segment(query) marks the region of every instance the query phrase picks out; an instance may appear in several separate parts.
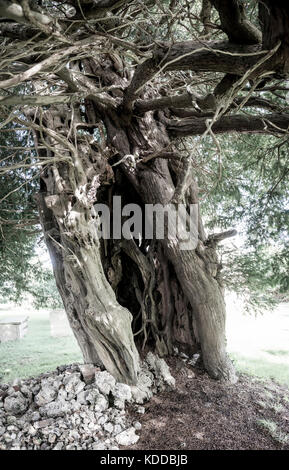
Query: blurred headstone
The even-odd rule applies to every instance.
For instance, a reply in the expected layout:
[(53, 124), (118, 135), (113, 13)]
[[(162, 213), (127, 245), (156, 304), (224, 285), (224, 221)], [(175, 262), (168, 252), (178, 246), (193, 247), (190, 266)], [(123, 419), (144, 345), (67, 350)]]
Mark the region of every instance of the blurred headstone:
[(28, 328), (28, 322), (29, 316), (12, 316), (10, 317), (6, 317), (0, 320), (0, 342), (14, 341), (22, 338), (26, 335)]
[(54, 337), (62, 337), (74, 335), (69, 324), (66, 313), (63, 309), (54, 309), (50, 311), (49, 315), (50, 319), (50, 324), (51, 336)]

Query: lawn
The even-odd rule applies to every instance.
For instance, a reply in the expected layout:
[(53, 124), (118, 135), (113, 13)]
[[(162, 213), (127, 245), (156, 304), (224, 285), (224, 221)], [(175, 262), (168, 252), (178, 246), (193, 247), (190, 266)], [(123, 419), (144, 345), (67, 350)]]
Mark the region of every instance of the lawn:
[[(49, 314), (47, 310), (37, 311), (29, 310), (10, 309), (8, 315), (16, 315), (28, 313), (29, 317), (29, 325), (27, 334), (22, 340), (0, 343), (0, 381), (4, 382), (8, 382), (16, 378), (23, 378), (32, 376), (55, 369), (57, 366), (74, 362), (82, 362), (82, 357), (78, 346), (74, 337), (70, 336), (58, 338), (51, 337), (50, 330)], [(0, 311), (0, 318), (8, 316), (3, 306)]]
[(227, 328), (228, 350), (238, 370), (261, 377), (274, 379), (289, 386), (289, 304), (285, 303), (281, 304), (276, 308), (271, 311), (265, 311), (257, 316), (251, 315), (244, 315), (242, 312), (242, 303), (232, 296), (227, 301)]
[[(278, 381), (289, 385), (289, 304), (282, 304), (273, 311), (264, 313), (256, 317), (242, 314), (242, 304), (231, 295), (227, 300), (227, 326), (228, 350), (238, 370), (244, 372), (266, 378), (273, 378)], [(55, 369), (59, 365), (82, 361), (82, 357), (75, 339), (71, 336), (59, 338), (53, 338), (50, 334), (49, 314), (47, 310), (36, 311), (22, 307), (21, 309), (9, 309), (9, 315), (29, 313), (29, 326), (27, 336), (19, 341), (2, 343), (0, 347), (0, 381), (8, 382), (18, 377), (22, 378), (32, 376)], [(0, 306), (0, 318), (8, 315), (7, 308)]]

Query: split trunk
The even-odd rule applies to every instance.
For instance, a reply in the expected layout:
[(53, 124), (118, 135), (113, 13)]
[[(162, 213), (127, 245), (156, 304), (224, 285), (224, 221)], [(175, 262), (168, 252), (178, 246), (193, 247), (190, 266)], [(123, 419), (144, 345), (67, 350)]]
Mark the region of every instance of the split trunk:
[[(198, 246), (183, 251), (180, 236), (170, 237), (166, 234), (163, 239), (147, 240), (142, 230), (130, 239), (98, 239), (99, 220), (94, 208), (94, 203), (103, 203), (112, 208), (113, 196), (121, 196), (123, 204), (135, 203), (144, 209), (145, 204), (163, 204), (183, 202), (188, 208), (190, 204), (198, 205), (197, 187), (187, 162), (174, 150), (175, 159), (151, 158), (145, 163), (136, 161), (138, 155), (154, 155), (172, 147), (161, 113), (148, 112), (142, 116), (129, 115), (121, 109), (108, 109), (86, 99), (84, 112), (66, 107), (50, 108), (41, 118), (50, 132), (46, 138), (48, 149), (42, 157), (53, 159), (43, 172), (38, 200), (41, 222), (53, 265), (56, 281), (72, 328), (82, 351), (85, 362), (101, 363), (121, 382), (136, 383), (142, 351), (152, 349), (162, 356), (174, 353), (175, 348), (189, 355), (200, 351), (205, 368), (211, 376), (217, 379), (235, 380), (234, 370), (226, 352), (225, 325), (225, 305), (215, 244), (206, 240), (200, 217), (197, 230)], [(90, 62), (83, 65), (93, 72), (103, 79), (103, 85), (108, 86), (125, 79), (111, 66), (111, 73)], [(44, 138), (36, 128), (35, 140)], [(188, 179), (186, 186), (182, 184), (184, 177)]]

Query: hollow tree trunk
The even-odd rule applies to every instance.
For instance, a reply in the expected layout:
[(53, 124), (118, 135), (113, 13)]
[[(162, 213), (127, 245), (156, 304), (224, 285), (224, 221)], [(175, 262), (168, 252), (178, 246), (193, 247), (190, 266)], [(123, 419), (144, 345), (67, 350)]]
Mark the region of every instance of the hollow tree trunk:
[[(135, 384), (139, 368), (139, 358), (136, 346), (152, 348), (162, 355), (172, 354), (175, 347), (190, 355), (201, 349), (204, 364), (211, 377), (235, 381), (234, 369), (226, 354), (225, 325), (225, 307), (222, 290), (218, 278), (218, 266), (215, 248), (206, 242), (201, 222), (198, 226), (198, 244), (196, 249), (181, 250), (180, 239), (146, 240), (143, 233), (131, 240), (98, 240), (97, 217), (93, 207), (95, 202), (107, 203), (110, 207), (112, 195), (121, 195), (124, 203), (139, 203), (142, 207), (147, 203), (167, 204), (177, 192), (186, 204), (198, 202), (193, 180), (182, 190), (182, 179), (187, 171), (180, 158), (175, 166), (163, 159), (153, 160), (147, 164), (131, 165), (124, 156), (150, 155), (164, 151), (172, 143), (162, 122), (162, 114), (149, 112), (143, 117), (128, 116), (121, 108), (116, 111), (85, 100), (85, 119), (87, 125), (98, 129), (99, 137), (95, 139), (78, 132), (78, 127), (83, 128), (83, 119), (75, 108), (72, 113), (67, 107), (47, 110), (40, 119), (48, 129), (46, 158), (55, 158), (42, 174), (42, 191), (39, 196), (39, 205), (45, 237), (52, 258), (58, 288), (62, 296), (66, 311), (85, 358), (90, 362), (100, 361), (118, 380)], [(106, 56), (106, 67), (87, 60), (82, 65), (88, 74), (97, 76), (103, 86), (115, 86), (118, 97), (124, 78), (120, 70)], [(97, 121), (101, 121), (105, 127), (105, 133), (102, 127)], [(42, 138), (41, 132), (37, 130), (38, 139)], [(113, 162), (119, 165), (112, 167)]]
[[(199, 244), (195, 250), (181, 250), (181, 241), (177, 237), (173, 240), (167, 237), (157, 243), (162, 247), (162, 257), (165, 262), (160, 259), (160, 250), (155, 250), (154, 256), (155, 260), (154, 267), (155, 277), (158, 277), (158, 271), (162, 271), (162, 277), (166, 282), (166, 290), (159, 306), (155, 305), (154, 300), (157, 296), (151, 295), (150, 307), (154, 310), (153, 317), (148, 314), (144, 298), (140, 299), (141, 308), (146, 310), (143, 316), (143, 324), (147, 323), (148, 315), (151, 323), (154, 327), (152, 334), (159, 352), (171, 352), (173, 345), (180, 346), (190, 353), (194, 352), (197, 342), (201, 347), (203, 360), (205, 367), (211, 376), (217, 379), (225, 379), (233, 382), (237, 379), (233, 366), (226, 352), (225, 317), (225, 305), (223, 292), (217, 277), (219, 273), (217, 257), (215, 247), (210, 244), (206, 246), (200, 223), (198, 229)], [(122, 118), (113, 114), (105, 117), (108, 136), (108, 142), (114, 138), (114, 144), (122, 158), (126, 154), (139, 154), (145, 151), (153, 153), (168, 145), (170, 141), (162, 124), (151, 114), (141, 122), (133, 120), (128, 124), (122, 126)], [(131, 178), (131, 169), (126, 164), (122, 164), (122, 169), (135, 187), (141, 197), (143, 203), (161, 204), (166, 205), (171, 201), (178, 187), (174, 185), (167, 161), (160, 159), (147, 166), (141, 165)], [(169, 293), (172, 289), (172, 280), (177, 281), (178, 291), (178, 296), (185, 298), (188, 303), (186, 307), (182, 312), (178, 311), (174, 296)], [(185, 341), (179, 341), (180, 331), (184, 326), (192, 331), (190, 335), (185, 335)], [(147, 278), (142, 274), (145, 290), (149, 290)], [(186, 204), (190, 195), (190, 187), (183, 196)], [(137, 262), (141, 271), (143, 263), (140, 258)], [(166, 279), (166, 275), (170, 270), (170, 280)], [(175, 328), (176, 320), (180, 328)], [(118, 140), (113, 137), (120, 135)], [(136, 245), (133, 250), (137, 251)]]

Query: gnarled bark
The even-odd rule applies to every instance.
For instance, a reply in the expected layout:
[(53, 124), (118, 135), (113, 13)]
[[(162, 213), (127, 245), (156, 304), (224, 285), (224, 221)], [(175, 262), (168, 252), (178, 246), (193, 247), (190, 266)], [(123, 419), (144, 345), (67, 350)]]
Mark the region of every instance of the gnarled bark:
[[(155, 310), (154, 318), (148, 313), (144, 316), (150, 318), (153, 326), (152, 335), (159, 352), (170, 353), (174, 346), (180, 347), (190, 354), (194, 353), (197, 343), (201, 347), (204, 364), (211, 376), (218, 379), (225, 379), (233, 382), (237, 379), (231, 362), (226, 353), (225, 324), (225, 305), (222, 289), (218, 278), (219, 270), (216, 252), (213, 244), (205, 245), (204, 234), (200, 223), (198, 230), (199, 243), (196, 249), (183, 250), (180, 238), (171, 239), (167, 236), (157, 242), (161, 247), (161, 255), (155, 253), (155, 269), (156, 275), (161, 272), (164, 290), (161, 302), (152, 306)], [(108, 143), (113, 140), (121, 158), (128, 153), (134, 154), (141, 152), (152, 152), (169, 144), (170, 140), (163, 125), (152, 115), (147, 115), (144, 119), (133, 120), (128, 124), (114, 114), (111, 118), (106, 114), (106, 124), (108, 135)], [(167, 205), (176, 195), (178, 186), (173, 183), (167, 160), (157, 160), (147, 167), (141, 164), (134, 172), (123, 163), (122, 170), (133, 184), (143, 203)], [(187, 304), (185, 309), (179, 312), (177, 300), (180, 296), (186, 299)], [(188, 203), (193, 185), (192, 181), (183, 195)], [(190, 330), (190, 335), (185, 335), (180, 342), (181, 332), (183, 326)], [(135, 260), (142, 272), (146, 264), (142, 260)], [(178, 294), (174, 295), (172, 284), (177, 281)], [(143, 297), (141, 301), (143, 309), (148, 308)], [(197, 203), (197, 194), (194, 194), (192, 202)], [(164, 323), (161, 311), (166, 310)], [(177, 162), (176, 167), (181, 169), (181, 162)], [(157, 301), (155, 295), (150, 305)], [(146, 275), (142, 275), (146, 287)], [(179, 328), (173, 328), (177, 323)], [(183, 173), (179, 177), (184, 177)]]
[(85, 364), (86, 363), (100, 364), (101, 363), (95, 347), (81, 322), (81, 317), (78, 316), (74, 305), (70, 300), (70, 292), (68, 288), (65, 276), (63, 254), (62, 250), (60, 246), (61, 240), (59, 229), (56, 221), (51, 210), (47, 206), (45, 202), (46, 192), (42, 191), (35, 196), (39, 212), (40, 221), (45, 239), (45, 242), (49, 252), (52, 263), (56, 284), (61, 296), (70, 325), (82, 353)]
[[(223, 292), (217, 279), (218, 269), (217, 257), (214, 248), (203, 244), (201, 239), (196, 250), (182, 250), (179, 239), (172, 240), (165, 238), (162, 243), (166, 257), (173, 266), (184, 294), (191, 306), (198, 339), (201, 346), (203, 362), (207, 370), (212, 377), (219, 379), (225, 379), (233, 382), (237, 379), (231, 362), (226, 353), (225, 322), (225, 306)], [(142, 189), (147, 198), (147, 202), (167, 204), (174, 194), (174, 186), (167, 167), (167, 162), (157, 163), (157, 172), (144, 171), (142, 175)]]
[[(81, 348), (86, 362), (100, 362), (121, 382), (136, 383), (139, 364), (138, 354), (133, 339), (131, 327), (132, 316), (128, 310), (120, 306), (110, 285), (105, 276), (101, 262), (100, 247), (97, 231), (97, 219), (93, 209), (93, 203), (99, 183), (101, 162), (97, 161), (97, 154), (89, 160), (89, 155), (80, 155), (72, 145), (68, 149), (60, 142), (56, 143), (52, 137), (47, 144), (56, 152), (66, 156), (68, 162), (50, 166), (42, 175), (42, 191), (38, 196), (40, 215), (47, 245), (51, 256), (58, 287), (73, 330)], [(47, 111), (44, 120), (51, 132), (64, 131), (67, 136), (69, 131), (61, 119), (59, 113), (55, 116), (53, 112)], [(88, 150), (82, 144), (82, 151)], [(95, 166), (91, 163), (96, 160)]]

